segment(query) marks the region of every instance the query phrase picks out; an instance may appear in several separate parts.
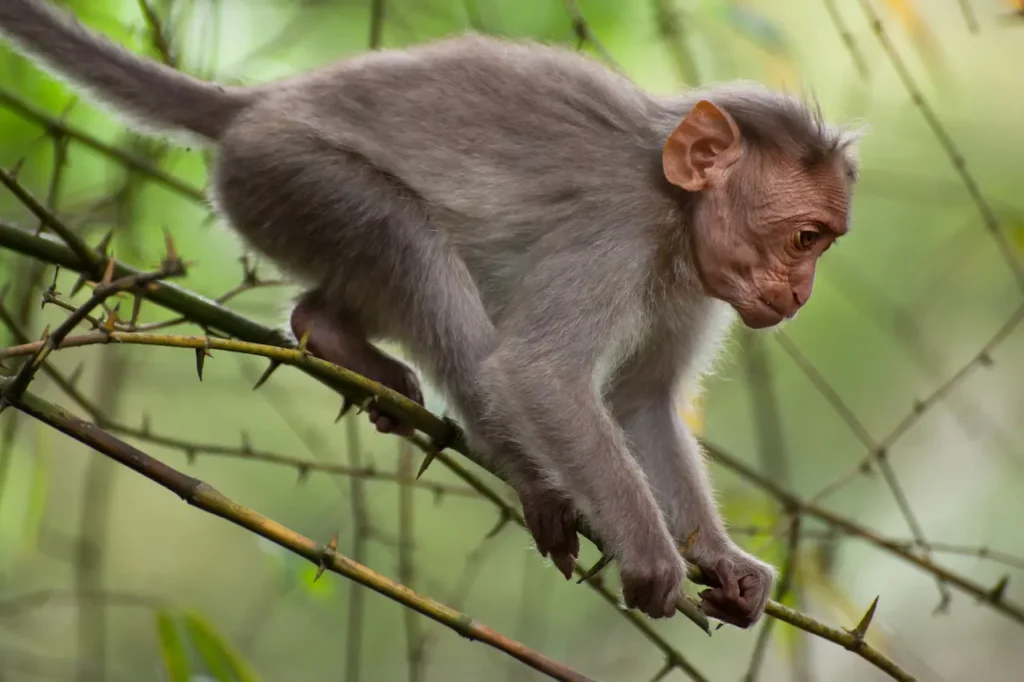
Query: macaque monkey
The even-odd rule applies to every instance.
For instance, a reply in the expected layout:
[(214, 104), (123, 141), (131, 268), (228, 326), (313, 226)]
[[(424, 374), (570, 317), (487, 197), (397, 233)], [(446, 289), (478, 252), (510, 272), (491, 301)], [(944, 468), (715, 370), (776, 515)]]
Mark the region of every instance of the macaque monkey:
[[(569, 578), (579, 549), (576, 524), (583, 518), (619, 564), (625, 605), (655, 618), (673, 616), (689, 561), (703, 569), (711, 585), (700, 594), (706, 615), (745, 628), (759, 620), (773, 585), (775, 571), (731, 541), (716, 506), (697, 442), (677, 413), (677, 398), (694, 392), (735, 312), (748, 328), (766, 329), (794, 316), (810, 298), (817, 259), (845, 232), (856, 173), (855, 133), (826, 125), (816, 109), (796, 99), (739, 82), (668, 96), (651, 95), (599, 63), (567, 49), (474, 36), (456, 37), (408, 49), (376, 51), (273, 83), (233, 88), (201, 81), (122, 49), (42, 0), (0, 0), (0, 32), (31, 57), (153, 133), (184, 133), (216, 149), (211, 196), (219, 213), (246, 241), (306, 287), (290, 318), (296, 337), (309, 332), (309, 350), (423, 402), (416, 373), (373, 345), (381, 339), (399, 343), (422, 372), (444, 390), (476, 449), (514, 486), (538, 549)], [(369, 414), (379, 431), (409, 433), (409, 428), (376, 407)]]

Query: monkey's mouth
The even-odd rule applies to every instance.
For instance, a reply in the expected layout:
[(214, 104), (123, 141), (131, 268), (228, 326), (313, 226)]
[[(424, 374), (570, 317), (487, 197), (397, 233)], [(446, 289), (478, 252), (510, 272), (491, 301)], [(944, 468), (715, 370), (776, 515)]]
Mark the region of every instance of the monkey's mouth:
[(753, 329), (763, 329), (775, 326), (785, 320), (788, 317), (769, 302), (762, 298), (755, 299), (754, 305), (745, 306), (741, 308), (737, 306), (737, 311), (744, 325)]

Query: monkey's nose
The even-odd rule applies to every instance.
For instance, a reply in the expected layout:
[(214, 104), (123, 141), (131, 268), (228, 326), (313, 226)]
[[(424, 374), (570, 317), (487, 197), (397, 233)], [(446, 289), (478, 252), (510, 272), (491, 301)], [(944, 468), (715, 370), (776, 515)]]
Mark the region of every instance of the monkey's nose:
[(793, 302), (796, 308), (798, 309), (806, 303), (810, 296), (812, 288), (812, 284), (810, 281), (793, 286), (792, 293)]

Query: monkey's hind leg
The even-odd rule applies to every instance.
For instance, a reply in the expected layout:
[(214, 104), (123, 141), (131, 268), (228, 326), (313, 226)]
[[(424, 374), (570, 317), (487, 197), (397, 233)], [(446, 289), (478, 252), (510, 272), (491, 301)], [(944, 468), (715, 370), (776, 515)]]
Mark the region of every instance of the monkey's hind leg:
[[(423, 398), (419, 383), (414, 372), (406, 365), (375, 347), (367, 338), (355, 316), (346, 315), (324, 305), (319, 291), (311, 291), (302, 297), (291, 314), (291, 328), (297, 339), (309, 332), (307, 348), (313, 355), (362, 375), (392, 389), (419, 404), (423, 405)], [(413, 429), (372, 405), (368, 410), (370, 421), (375, 425), (378, 432), (411, 435)]]

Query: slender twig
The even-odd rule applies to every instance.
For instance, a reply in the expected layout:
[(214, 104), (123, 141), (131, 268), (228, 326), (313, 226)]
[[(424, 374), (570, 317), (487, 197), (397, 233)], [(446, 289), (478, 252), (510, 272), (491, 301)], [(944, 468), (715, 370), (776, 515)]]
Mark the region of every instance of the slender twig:
[(371, 0), (371, 12), (369, 46), (371, 50), (378, 49), (382, 43), (382, 38), (386, 5), (385, 0)]
[(1024, 626), (1024, 608), (1005, 599), (1002, 590), (995, 588), (986, 588), (972, 580), (940, 566), (929, 560), (907, 551), (903, 545), (883, 537), (863, 526), (817, 504), (805, 501), (769, 480), (724, 450), (704, 440), (703, 446), (712, 460), (737, 474), (774, 498), (785, 508), (796, 510), (804, 515), (811, 516), (849, 535), (863, 539), (902, 560), (913, 565), (968, 594), (981, 602), (989, 605), (998, 612)]
[(956, 387), (978, 368), (988, 366), (992, 361), (991, 355), (1016, 329), (1024, 319), (1024, 305), (1021, 305), (990, 339), (973, 357), (923, 400), (915, 401), (913, 408), (869, 453), (850, 470), (825, 487), (810, 499), (817, 501), (823, 499), (856, 478), (873, 461), (885, 458), (894, 443)]
[(594, 33), (589, 23), (579, 8), (575, 0), (563, 0), (563, 4), (572, 21), (572, 29), (580, 47), (585, 43), (589, 43), (608, 66), (622, 73), (622, 68)]
[(967, 165), (962, 153), (915, 81), (909, 69), (898, 53), (889, 38), (878, 14), (867, 0), (858, 0), (861, 7), (882, 47), (902, 84), (951, 162), (962, 183), (976, 207), (985, 227), (990, 233), (1022, 292), (1024, 292), (1024, 270), (999, 220)]
[[(348, 598), (348, 609), (346, 631), (346, 645), (345, 682), (359, 682), (362, 662), (362, 636), (365, 628), (364, 619), (365, 591), (358, 585), (352, 583)], [(351, 547), (352, 559), (360, 564), (365, 563), (366, 548), (370, 525), (365, 497), (365, 490), (360, 478), (351, 477), (349, 491), (351, 506), (353, 538)], [(351, 413), (346, 421), (348, 459), (350, 467), (357, 469), (362, 466), (361, 444), (358, 433), (357, 415)]]
[[(799, 516), (796, 521), (790, 526), (789, 536), (786, 551), (773, 598), (777, 602), (783, 602), (793, 587), (794, 577), (799, 554), (800, 528)], [(766, 620), (758, 634), (747, 673), (745, 677), (745, 682), (755, 682), (759, 677), (761, 668), (775, 622), (774, 620)]]
[[(755, 419), (755, 431), (762, 468), (768, 477), (783, 486), (789, 487), (791, 481), (781, 417), (774, 387), (771, 361), (762, 339), (749, 330), (742, 330), (740, 338), (746, 369)], [(784, 562), (776, 588), (775, 600), (781, 602), (789, 592), (799, 548), (799, 517), (794, 517)], [(748, 669), (746, 681), (753, 682), (758, 678), (775, 622), (768, 619), (760, 629)], [(795, 641), (797, 648), (794, 663), (794, 669), (803, 670), (807, 665), (806, 641), (801, 638)], [(797, 606), (801, 607), (802, 593), (796, 590)]]
[(0, 87), (0, 105), (10, 109), (23, 118), (34, 122), (41, 126), (51, 135), (60, 134), (107, 157), (131, 170), (137, 171), (153, 181), (163, 185), (181, 196), (199, 203), (205, 203), (206, 199), (202, 191), (154, 166), (149, 162), (108, 144), (88, 133), (66, 124), (58, 118), (26, 102), (10, 91)]
[[(411, 588), (415, 588), (415, 565), (413, 559), (413, 552), (415, 540), (414, 521), (414, 509), (411, 483), (415, 481), (414, 472), (413, 451), (410, 443), (404, 442), (399, 453), (399, 475), (402, 482), (399, 491), (399, 525), (398, 570), (399, 582)], [(403, 610), (408, 678), (408, 682), (421, 682), (425, 679), (424, 640), (417, 615), (410, 609)]]
[[(15, 408), (52, 427), (176, 494), (190, 505), (231, 522), (282, 547), (316, 564), (323, 570), (329, 570), (367, 587), (450, 628), (467, 639), (480, 641), (521, 661), (532, 668), (554, 679), (570, 682), (591, 682), (589, 678), (479, 623), (469, 616), (416, 593), (337, 552), (331, 544), (321, 545), (230, 499), (201, 480), (185, 475), (104, 431), (27, 392), (21, 392), (13, 399)], [(0, 387), (7, 389), (14, 379), (0, 377)]]
[(688, 31), (681, 15), (681, 11), (674, 0), (652, 0), (656, 19), (657, 29), (668, 49), (679, 76), (686, 85), (695, 86), (700, 84), (701, 80), (695, 57), (689, 43)]
[[(857, 472), (863, 471), (872, 462), (876, 464), (900, 511), (918, 545), (928, 553), (929, 542), (903, 488), (888, 459), (888, 450), (884, 445), (875, 441), (867, 429), (845, 403), (837, 392), (783, 331), (775, 336), (778, 342), (841, 417), (869, 452)], [(940, 581), (938, 585), (940, 596), (939, 610), (944, 610), (948, 604), (951, 596), (947, 587)]]
[(867, 62), (860, 48), (856, 42), (837, 6), (836, 0), (824, 0), (824, 4), (831, 20), (840, 38), (849, 54), (859, 76), (863, 81), (870, 76)]

